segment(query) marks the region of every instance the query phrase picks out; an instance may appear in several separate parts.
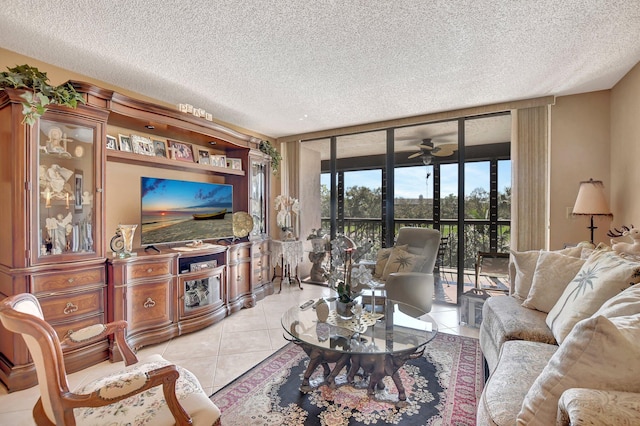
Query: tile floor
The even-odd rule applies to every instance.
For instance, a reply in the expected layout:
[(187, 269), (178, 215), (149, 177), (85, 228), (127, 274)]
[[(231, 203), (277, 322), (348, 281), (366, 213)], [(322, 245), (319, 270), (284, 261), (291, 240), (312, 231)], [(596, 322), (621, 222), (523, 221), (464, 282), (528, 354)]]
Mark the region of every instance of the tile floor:
[[(137, 353), (140, 358), (156, 353), (177, 364), (185, 366), (197, 376), (206, 393), (210, 395), (287, 343), (283, 336), (283, 331), (280, 325), (280, 318), (283, 312), (292, 306), (299, 305), (307, 300), (331, 295), (326, 287), (306, 284), (301, 292), (297, 287), (284, 284), (281, 294), (268, 296), (251, 309), (244, 309), (205, 329), (179, 337), (167, 342), (143, 348)], [(31, 411), (40, 394), (38, 386), (22, 391), (8, 393), (5, 387), (0, 383), (0, 426), (34, 425)], [(478, 338), (478, 330), (459, 325), (457, 306), (449, 304), (434, 304), (430, 315), (438, 324), (440, 332)], [(122, 364), (105, 362), (69, 375), (68, 377), (71, 389), (97, 377), (122, 368)]]

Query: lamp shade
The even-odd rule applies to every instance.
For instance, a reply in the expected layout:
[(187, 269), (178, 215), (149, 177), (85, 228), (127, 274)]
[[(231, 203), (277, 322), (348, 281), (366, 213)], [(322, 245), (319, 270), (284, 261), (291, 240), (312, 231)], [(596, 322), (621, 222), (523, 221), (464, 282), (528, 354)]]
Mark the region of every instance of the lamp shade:
[(603, 181), (598, 181), (591, 179), (588, 181), (584, 181), (580, 182), (579, 190), (573, 210), (573, 214), (578, 215), (605, 215), (610, 216), (612, 215), (605, 197)]

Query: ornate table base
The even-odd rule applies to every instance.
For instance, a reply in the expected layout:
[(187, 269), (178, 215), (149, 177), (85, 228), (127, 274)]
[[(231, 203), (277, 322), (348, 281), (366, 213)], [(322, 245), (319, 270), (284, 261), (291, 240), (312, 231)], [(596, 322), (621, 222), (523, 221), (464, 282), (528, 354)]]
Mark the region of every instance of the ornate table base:
[[(356, 375), (361, 368), (364, 372), (363, 377), (370, 377), (367, 392), (369, 396), (375, 396), (375, 389), (381, 390), (385, 388), (383, 378), (390, 375), (398, 391), (399, 402), (395, 405), (399, 408), (407, 406), (405, 389), (398, 371), (408, 360), (422, 357), (425, 347), (389, 354), (351, 354), (339, 352), (332, 349), (322, 349), (297, 339), (290, 340), (301, 347), (310, 358), (309, 363), (305, 371), (300, 389), (304, 393), (310, 392), (314, 389), (310, 386), (309, 379), (318, 366), (323, 366), (325, 381), (329, 386), (335, 386), (335, 379), (345, 366), (348, 371), (347, 382), (353, 384)], [(332, 371), (328, 363), (336, 363)]]

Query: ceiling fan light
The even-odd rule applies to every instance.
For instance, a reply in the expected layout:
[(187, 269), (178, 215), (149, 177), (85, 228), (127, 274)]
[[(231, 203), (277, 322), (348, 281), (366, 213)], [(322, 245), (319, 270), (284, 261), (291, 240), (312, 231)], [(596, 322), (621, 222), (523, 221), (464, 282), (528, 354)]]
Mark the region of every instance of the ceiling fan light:
[(422, 158), (422, 161), (425, 166), (428, 165), (430, 165), (432, 161), (432, 157), (429, 155), (424, 155), (420, 158)]

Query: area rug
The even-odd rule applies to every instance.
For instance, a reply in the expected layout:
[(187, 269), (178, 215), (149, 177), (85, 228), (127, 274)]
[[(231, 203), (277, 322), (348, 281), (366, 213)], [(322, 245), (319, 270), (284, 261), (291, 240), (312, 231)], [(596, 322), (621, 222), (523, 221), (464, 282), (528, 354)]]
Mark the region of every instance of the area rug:
[(306, 394), (298, 391), (309, 358), (298, 346), (290, 343), (256, 366), (214, 394), (211, 399), (222, 411), (222, 424), (226, 426), (241, 425), (325, 425), (329, 426), (352, 425), (475, 425), (476, 402), (480, 396), (483, 384), (482, 359), (477, 339), (438, 333), (435, 339), (427, 344), (424, 356), (407, 362), (400, 372), (407, 396), (407, 407), (397, 408), (398, 397), (397, 390), (390, 376), (384, 379), (386, 389), (377, 391), (374, 397), (367, 396), (366, 379), (356, 380), (355, 384), (346, 384), (346, 369), (336, 379), (337, 387), (331, 388), (323, 383), (322, 368), (318, 368), (310, 380), (314, 390)]

